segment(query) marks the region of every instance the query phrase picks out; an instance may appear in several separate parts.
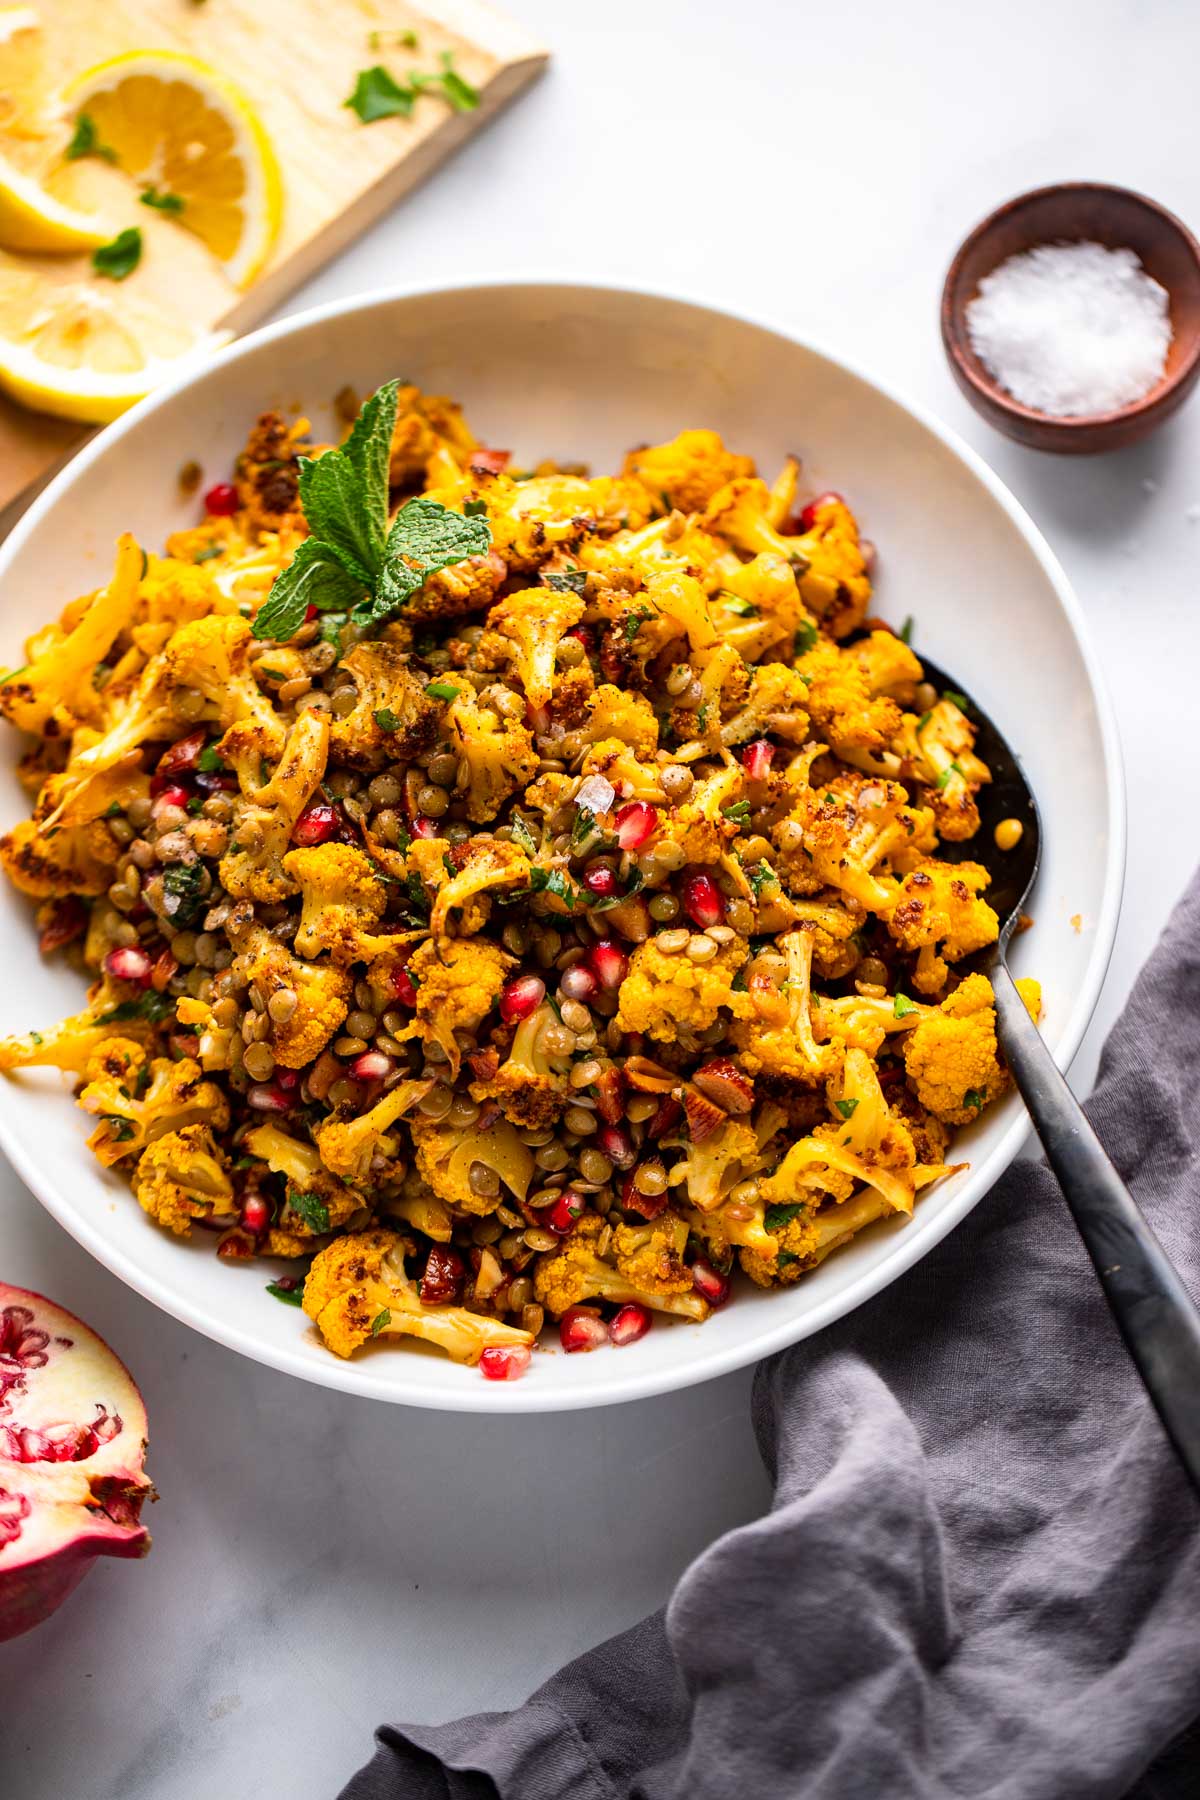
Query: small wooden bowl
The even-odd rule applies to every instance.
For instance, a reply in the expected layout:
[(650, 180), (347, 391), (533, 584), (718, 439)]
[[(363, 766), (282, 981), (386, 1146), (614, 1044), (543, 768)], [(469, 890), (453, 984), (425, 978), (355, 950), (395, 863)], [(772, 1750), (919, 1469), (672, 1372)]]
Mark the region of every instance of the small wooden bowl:
[[(1200, 378), (1200, 245), (1178, 218), (1152, 200), (1130, 190), (1093, 183), (1065, 183), (1029, 192), (998, 208), (969, 234), (955, 257), (946, 276), (941, 305), (941, 336), (955, 380), (976, 410), (1004, 434), (1029, 447), (1057, 453), (1091, 454), (1127, 446), (1146, 436), (1181, 406)], [(1060, 418), (1021, 405), (992, 376), (971, 347), (964, 311), (984, 278), (1009, 257), (1045, 244), (1084, 241), (1133, 250), (1147, 272), (1167, 290), (1173, 335), (1163, 377), (1145, 396), (1125, 407), (1102, 414)]]

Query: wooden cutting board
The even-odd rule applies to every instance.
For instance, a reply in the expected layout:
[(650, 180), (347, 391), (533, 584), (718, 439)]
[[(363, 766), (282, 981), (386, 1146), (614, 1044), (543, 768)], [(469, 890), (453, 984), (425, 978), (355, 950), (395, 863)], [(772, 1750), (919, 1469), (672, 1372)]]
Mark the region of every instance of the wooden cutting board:
[[(234, 289), (190, 233), (138, 203), (137, 189), (117, 172), (93, 159), (71, 165), (80, 203), (100, 206), (117, 229), (132, 223), (143, 229), (143, 261), (122, 288), (182, 312), (198, 326), (244, 330), (260, 320), (411, 190), (539, 73), (547, 55), (526, 33), (480, 0), (428, 0), (421, 6), (391, 0), (39, 0), (53, 79), (62, 80), (110, 56), (140, 48), (185, 50), (221, 70), (241, 87), (263, 120), (282, 169), (285, 217), (270, 262), (246, 291)], [(380, 62), (400, 82), (410, 70), (435, 71), (442, 51), (453, 52), (454, 66), (481, 94), (478, 110), (459, 113), (435, 96), (420, 97), (410, 119), (389, 118), (364, 126), (344, 104), (359, 71)], [(43, 480), (90, 434), (88, 428), (26, 412), (0, 396), (0, 510)], [(90, 272), (87, 258), (29, 259), (56, 279), (76, 281)], [(399, 46), (405, 32), (416, 33), (416, 48)]]

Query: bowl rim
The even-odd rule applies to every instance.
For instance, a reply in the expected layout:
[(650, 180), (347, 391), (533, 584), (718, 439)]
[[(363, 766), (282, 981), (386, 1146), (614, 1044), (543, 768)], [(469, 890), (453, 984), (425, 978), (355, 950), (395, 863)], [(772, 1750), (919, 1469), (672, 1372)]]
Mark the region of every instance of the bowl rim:
[[(393, 285), (330, 301), (278, 319), (215, 353), (211, 360), (165, 385), (96, 434), (35, 499), (0, 546), (0, 584), (36, 529), (92, 465), (115, 452), (126, 435), (185, 391), (197, 389), (217, 371), (320, 324), (415, 300), (431, 303), (467, 291), (593, 293), (675, 306), (761, 330), (812, 354), (875, 391), (923, 426), (969, 469), (1015, 528), (1054, 588), (1083, 661), (1100, 732), (1107, 803), (1107, 849), (1091, 957), (1054, 1052), (1059, 1067), (1067, 1070), (1091, 1020), (1109, 967), (1122, 900), (1126, 855), (1127, 808), (1122, 756), (1115, 712), (1079, 601), (1059, 561), (1038, 527), (979, 453), (926, 409), (854, 362), (790, 330), (784, 323), (733, 306), (709, 305), (664, 287), (637, 287), (609, 278), (534, 273), (510, 280), (480, 273), (431, 287), (421, 282)], [(542, 1390), (530, 1384), (469, 1381), (444, 1389), (423, 1379), (419, 1357), (398, 1381), (373, 1374), (369, 1363), (305, 1357), (299, 1346), (270, 1344), (148, 1272), (105, 1237), (101, 1224), (80, 1216), (40, 1174), (37, 1164), (0, 1117), (0, 1148), (38, 1201), (97, 1261), (163, 1312), (255, 1362), (340, 1392), (445, 1412), (525, 1414), (580, 1410), (654, 1397), (726, 1375), (791, 1346), (858, 1308), (919, 1261), (975, 1208), (1015, 1158), (1033, 1128), (1021, 1108), (985, 1162), (968, 1173), (959, 1193), (920, 1234), (898, 1233), (889, 1254), (840, 1292), (795, 1318), (776, 1321), (732, 1345), (705, 1349), (700, 1338), (695, 1355), (681, 1367), (637, 1369), (586, 1386), (564, 1383)]]
[(1148, 195), (1118, 184), (1090, 181), (1063, 181), (1023, 192), (998, 205), (974, 226), (962, 240), (950, 263), (942, 288), (940, 318), (943, 346), (956, 372), (988, 406), (1045, 434), (1061, 434), (1064, 438), (1126, 424), (1164, 407), (1193, 377), (1200, 362), (1200, 330), (1196, 334), (1191, 348), (1167, 381), (1158, 383), (1139, 399), (1106, 412), (1061, 417), (1026, 406), (1014, 398), (996, 379), (982, 372), (965, 324), (965, 306), (956, 299), (963, 266), (969, 254), (1005, 219), (1029, 205), (1059, 194), (1104, 194), (1135, 202), (1175, 231), (1191, 255), (1200, 291), (1200, 242), (1180, 217)]

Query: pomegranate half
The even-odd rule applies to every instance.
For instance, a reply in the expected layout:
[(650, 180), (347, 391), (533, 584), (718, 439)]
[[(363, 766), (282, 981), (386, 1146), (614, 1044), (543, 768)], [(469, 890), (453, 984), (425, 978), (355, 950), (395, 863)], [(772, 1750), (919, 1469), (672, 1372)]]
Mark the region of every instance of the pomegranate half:
[(106, 1343), (71, 1314), (41, 1296), (0, 1282), (0, 1642), (21, 1635), (53, 1613), (101, 1554), (140, 1558), (150, 1549), (150, 1536), (140, 1521), (141, 1507), (154, 1490), (143, 1468), (148, 1423), (142, 1398), (128, 1372)]

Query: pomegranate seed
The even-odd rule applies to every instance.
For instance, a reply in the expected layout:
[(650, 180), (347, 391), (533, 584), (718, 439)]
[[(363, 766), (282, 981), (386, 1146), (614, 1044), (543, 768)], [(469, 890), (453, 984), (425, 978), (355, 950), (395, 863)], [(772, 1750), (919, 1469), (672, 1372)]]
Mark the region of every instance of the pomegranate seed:
[(601, 897), (607, 897), (617, 893), (617, 878), (614, 870), (608, 865), (597, 863), (587, 867), (582, 876), (582, 884), (592, 893)]
[(496, 474), (503, 473), (512, 455), (511, 450), (488, 448), (480, 446), (470, 454), (468, 465), (473, 471)]
[(571, 1188), (563, 1190), (554, 1204), (542, 1212), (541, 1219), (546, 1228), (561, 1236), (569, 1235), (586, 1209), (585, 1197)]
[(565, 971), (560, 982), (560, 990), (565, 998), (579, 1002), (585, 1002), (592, 998), (597, 988), (596, 976), (583, 964), (576, 964)]
[(431, 839), (440, 836), (436, 820), (431, 817), (423, 815), (418, 815), (412, 819), (411, 830), (411, 836), (423, 839)]
[(697, 874), (688, 878), (683, 885), (682, 894), (683, 906), (688, 915), (697, 926), (703, 928), (720, 923), (725, 916), (725, 902), (712, 877), (707, 874)]
[(369, 1051), (360, 1055), (351, 1062), (348, 1072), (351, 1078), (358, 1081), (369, 1082), (381, 1081), (392, 1072), (394, 1065), (390, 1057), (380, 1051)]
[(192, 771), (207, 742), (208, 730), (202, 726), (177, 741), (160, 757), (157, 767), (157, 774), (168, 776)]
[(545, 983), (538, 977), (530, 975), (514, 977), (505, 985), (500, 994), (499, 1005), (501, 1016), (506, 1023), (514, 1023), (527, 1017), (540, 1005), (546, 995)]
[(391, 992), (404, 1006), (415, 1009), (417, 998), (416, 990), (406, 966), (401, 966), (393, 970), (390, 979)]
[(424, 1272), (419, 1283), (421, 1303), (430, 1305), (456, 1302), (459, 1297), (465, 1274), (465, 1265), (459, 1253), (451, 1247), (436, 1244), (431, 1247)]
[(87, 910), (78, 896), (70, 895), (58, 898), (50, 903), (39, 936), (39, 951), (44, 955), (48, 955), (68, 944), (84, 934), (88, 920)]
[(531, 1351), (527, 1346), (519, 1345), (508, 1348), (489, 1346), (482, 1351), (479, 1362), (481, 1373), (486, 1379), (494, 1381), (511, 1381), (521, 1378), (529, 1368), (531, 1360)]
[(589, 1307), (576, 1306), (568, 1309), (562, 1317), (559, 1327), (561, 1346), (568, 1353), (592, 1351), (607, 1342), (608, 1335), (607, 1330), (597, 1310)]
[(597, 941), (592, 947), (589, 958), (590, 965), (602, 987), (611, 991), (619, 988), (625, 978), (628, 968), (628, 956), (620, 946), (610, 939)]
[(234, 515), (239, 509), (239, 501), (236, 486), (227, 482), (220, 482), (211, 487), (205, 495), (203, 503), (206, 511), (209, 515), (222, 517)]
[(624, 1126), (616, 1124), (602, 1126), (597, 1132), (594, 1141), (597, 1149), (618, 1169), (628, 1169), (632, 1167), (635, 1157), (635, 1151), (631, 1138)]
[(247, 1197), (242, 1206), (240, 1222), (245, 1229), (257, 1236), (261, 1236), (268, 1229), (270, 1222), (270, 1209), (265, 1199), (258, 1195)]
[(298, 1070), (277, 1068), (273, 1079), (275, 1084), (286, 1093), (290, 1093), (298, 1087), (300, 1080), (300, 1074)]
[(713, 1307), (718, 1307), (727, 1300), (730, 1289), (730, 1278), (717, 1270), (707, 1258), (699, 1256), (692, 1265), (692, 1276), (694, 1289)]
[(818, 515), (826, 507), (836, 504), (843, 504), (843, 497), (835, 491), (826, 491), (807, 503), (799, 515), (800, 528), (802, 533), (810, 532), (818, 522)]
[(249, 1087), (246, 1094), (246, 1100), (250, 1107), (258, 1111), (282, 1113), (288, 1111), (291, 1103), (287, 1093), (276, 1082), (255, 1084)]
[(154, 801), (152, 808), (152, 816), (156, 823), (162, 811), (169, 807), (174, 807), (180, 810), (186, 810), (190, 796), (187, 789), (176, 783), (168, 782), (160, 791)]
[(563, 636), (574, 638), (580, 642), (589, 656), (594, 655), (596, 642), (594, 629), (587, 625), (580, 624), (573, 627), (566, 632)]
[(257, 1242), (239, 1226), (235, 1226), (221, 1234), (217, 1246), (217, 1255), (225, 1260), (251, 1260), (257, 1253)]
[(149, 986), (153, 971), (153, 963), (148, 954), (139, 948), (131, 947), (115, 948), (105, 956), (103, 963), (104, 970), (116, 979), (136, 983), (144, 988)]
[(748, 778), (756, 781), (765, 779), (769, 772), (775, 753), (775, 748), (768, 740), (760, 739), (752, 742), (743, 749), (741, 759)]
[(615, 815), (614, 826), (620, 848), (625, 851), (636, 851), (648, 841), (658, 827), (658, 814), (653, 806), (643, 801), (635, 801), (622, 806)]
[(318, 846), (333, 837), (339, 826), (339, 815), (336, 808), (326, 803), (315, 803), (304, 810), (297, 821), (292, 834), (293, 842), (304, 847)]
[(648, 1309), (636, 1303), (627, 1303), (620, 1308), (608, 1325), (609, 1338), (614, 1345), (621, 1346), (637, 1341), (651, 1329), (652, 1317)]

